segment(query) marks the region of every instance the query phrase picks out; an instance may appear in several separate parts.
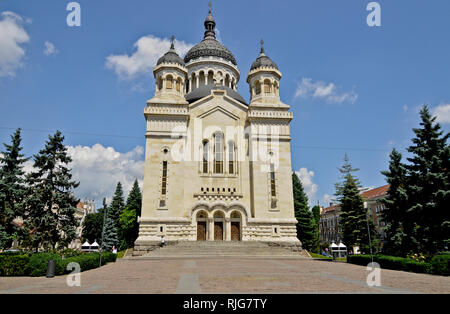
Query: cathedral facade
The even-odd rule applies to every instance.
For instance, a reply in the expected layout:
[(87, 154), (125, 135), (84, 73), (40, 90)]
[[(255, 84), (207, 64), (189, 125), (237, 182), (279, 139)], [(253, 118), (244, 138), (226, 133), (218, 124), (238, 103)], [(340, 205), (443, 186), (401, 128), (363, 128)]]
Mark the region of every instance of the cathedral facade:
[(142, 253), (161, 241), (163, 235), (166, 242), (177, 241), (259, 241), (300, 246), (296, 231), (296, 220), (294, 215), (290, 142), (290, 122), (293, 117), (288, 105), (281, 102), (279, 93), (281, 74), (277, 66), (265, 53), (262, 40), (260, 54), (251, 66), (246, 78), (250, 93), (249, 103), (238, 93), (237, 84), (241, 78), (234, 55), (216, 39), (214, 30), (216, 24), (210, 10), (204, 24), (205, 28), (203, 40), (188, 51), (183, 60), (176, 52), (173, 41), (169, 51), (159, 59), (153, 71), (156, 84), (154, 97), (148, 100), (144, 113), (146, 120), (146, 148), (142, 208), (142, 213), (139, 219), (139, 236), (135, 243), (135, 253)]

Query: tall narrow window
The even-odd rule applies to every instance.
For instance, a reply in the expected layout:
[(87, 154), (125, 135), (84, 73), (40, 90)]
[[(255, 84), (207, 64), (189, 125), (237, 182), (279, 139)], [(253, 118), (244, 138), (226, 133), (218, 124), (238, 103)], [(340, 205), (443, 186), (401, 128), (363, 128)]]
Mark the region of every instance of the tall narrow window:
[(229, 141), (228, 144), (228, 150), (229, 155), (228, 156), (229, 168), (229, 172), (230, 174), (234, 174), (235, 173), (234, 164), (234, 152), (235, 148), (234, 147), (234, 143), (233, 141)]
[(167, 183), (167, 161), (163, 161), (162, 178), (161, 195), (164, 196), (166, 195)]
[(274, 166), (272, 163), (270, 166), (270, 179), (271, 191), (271, 195), (272, 197), (276, 197), (276, 192), (275, 177), (275, 173)]
[(209, 143), (208, 141), (204, 141), (203, 144), (203, 149), (202, 166), (202, 172), (204, 173), (208, 173), (208, 157)]
[(223, 173), (223, 151), (224, 147), (223, 140), (223, 134), (219, 132), (216, 132), (214, 136), (215, 143), (214, 144), (214, 173)]

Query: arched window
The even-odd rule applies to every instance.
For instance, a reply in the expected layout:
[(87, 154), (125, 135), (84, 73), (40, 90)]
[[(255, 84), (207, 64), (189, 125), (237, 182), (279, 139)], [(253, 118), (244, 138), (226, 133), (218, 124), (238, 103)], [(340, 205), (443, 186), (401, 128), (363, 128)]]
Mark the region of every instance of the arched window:
[(228, 144), (228, 152), (229, 174), (233, 174), (235, 173), (234, 160), (235, 149), (234, 145), (234, 141), (229, 141)]
[(264, 93), (269, 94), (271, 93), (271, 84), (270, 80), (266, 79), (264, 82)]
[(194, 90), (196, 87), (196, 77), (195, 73), (192, 73), (191, 78), (191, 90)]
[(218, 132), (214, 134), (214, 173), (223, 173), (223, 163), (224, 157), (223, 159), (224, 141), (223, 134), (220, 132)]
[(178, 78), (176, 84), (176, 91), (180, 92), (181, 90), (181, 80), (182, 79)]
[(256, 95), (259, 95), (261, 92), (261, 85), (259, 81), (257, 81), (255, 85), (255, 91)]
[(230, 75), (226, 74), (225, 81), (225, 85), (226, 87), (230, 87), (230, 83), (229, 76)]
[(206, 84), (205, 81), (205, 75), (203, 71), (201, 73), (200, 71), (199, 80), (199, 86), (202, 86)]
[(166, 89), (172, 89), (173, 87), (173, 77), (170, 75), (169, 74), (166, 78)]
[(214, 78), (213, 80), (214, 75), (213, 71), (209, 71), (208, 74), (208, 85), (213, 84), (214, 82)]
[(161, 77), (159, 77), (158, 82), (158, 89), (160, 92), (163, 88), (163, 81)]
[(202, 166), (202, 172), (204, 173), (208, 173), (208, 158), (209, 142), (205, 140), (203, 143)]

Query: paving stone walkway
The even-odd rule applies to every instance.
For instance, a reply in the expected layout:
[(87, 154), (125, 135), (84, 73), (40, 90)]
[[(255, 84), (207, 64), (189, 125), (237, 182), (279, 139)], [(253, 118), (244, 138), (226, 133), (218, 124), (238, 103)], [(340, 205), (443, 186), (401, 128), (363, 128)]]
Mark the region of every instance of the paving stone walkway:
[(36, 278), (26, 277), (0, 277), (0, 294), (21, 293), (144, 293), (168, 294), (179, 293), (193, 294), (202, 293), (346, 293), (450, 293), (450, 277), (428, 275), (389, 270), (381, 270), (381, 287), (367, 287), (366, 280), (368, 273), (365, 267), (338, 262), (332, 262), (315, 260), (269, 259), (196, 259), (140, 260), (120, 260), (97, 269), (91, 270), (81, 273), (81, 287), (69, 287), (66, 282), (67, 275), (51, 278), (40, 277)]

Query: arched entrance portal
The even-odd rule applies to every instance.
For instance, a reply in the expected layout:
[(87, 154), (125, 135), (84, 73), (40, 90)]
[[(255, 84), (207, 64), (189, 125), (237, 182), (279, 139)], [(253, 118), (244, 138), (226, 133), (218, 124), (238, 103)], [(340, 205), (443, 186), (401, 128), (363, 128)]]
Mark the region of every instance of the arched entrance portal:
[(223, 241), (224, 239), (224, 214), (221, 212), (219, 211), (214, 214), (214, 241)]
[(231, 241), (241, 241), (241, 215), (238, 211), (234, 211), (230, 216), (231, 230)]
[(197, 241), (206, 241), (207, 231), (207, 213), (203, 211), (200, 211), (197, 215)]

